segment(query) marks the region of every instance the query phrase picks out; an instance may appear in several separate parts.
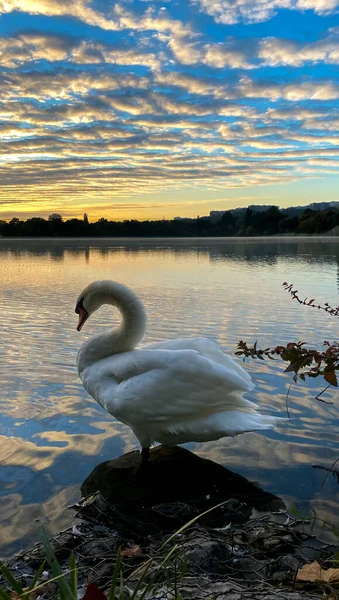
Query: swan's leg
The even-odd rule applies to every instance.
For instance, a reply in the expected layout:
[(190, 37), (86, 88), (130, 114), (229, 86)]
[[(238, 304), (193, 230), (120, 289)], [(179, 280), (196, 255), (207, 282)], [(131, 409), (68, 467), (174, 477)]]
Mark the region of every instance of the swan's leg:
[(142, 467), (146, 467), (149, 463), (150, 449), (149, 447), (142, 447), (141, 454), (141, 465)]

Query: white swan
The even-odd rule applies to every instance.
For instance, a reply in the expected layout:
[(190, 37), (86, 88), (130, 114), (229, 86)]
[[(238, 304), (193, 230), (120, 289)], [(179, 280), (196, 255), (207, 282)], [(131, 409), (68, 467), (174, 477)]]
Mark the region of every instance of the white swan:
[(81, 329), (88, 317), (103, 304), (113, 305), (121, 312), (122, 322), (119, 328), (110, 332), (93, 336), (81, 346), (77, 358), (78, 373), (87, 392), (114, 417), (129, 426), (139, 440), (142, 450), (142, 461), (147, 463), (150, 445), (155, 442), (172, 445), (191, 441), (200, 442), (209, 441), (250, 431), (271, 428), (284, 419), (258, 414), (256, 405), (243, 397), (244, 393), (254, 389), (250, 376), (229, 356), (225, 355), (216, 343), (204, 338), (178, 339), (155, 343), (135, 349), (145, 333), (146, 315), (142, 303), (130, 289), (114, 281), (95, 281), (85, 288), (78, 298), (75, 311), (79, 316), (77, 331)]

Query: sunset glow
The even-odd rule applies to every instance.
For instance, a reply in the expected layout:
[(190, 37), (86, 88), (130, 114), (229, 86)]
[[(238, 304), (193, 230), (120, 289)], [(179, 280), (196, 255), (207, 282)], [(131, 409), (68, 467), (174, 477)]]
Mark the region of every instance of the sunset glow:
[(81, 0), (0, 0), (0, 218), (45, 216), (55, 211), (67, 217), (80, 217), (87, 212), (91, 221), (103, 217), (114, 219), (156, 219), (207, 214), (211, 211), (255, 204), (302, 205), (318, 201), (339, 201), (339, 86), (338, 82), (339, 44), (339, 0), (190, 0), (186, 2), (133, 0), (119, 3)]

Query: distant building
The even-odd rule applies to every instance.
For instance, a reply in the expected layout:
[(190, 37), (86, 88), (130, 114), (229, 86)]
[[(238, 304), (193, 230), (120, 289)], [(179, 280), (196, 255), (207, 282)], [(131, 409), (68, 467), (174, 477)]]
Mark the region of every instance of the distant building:
[(250, 205), (248, 208), (252, 210), (252, 212), (263, 212), (268, 210), (271, 208), (276, 207), (276, 205)]
[(326, 210), (330, 208), (339, 208), (339, 202), (338, 202), (332, 201), (334, 202), (318, 202), (309, 204), (306, 208), (310, 208), (312, 210), (319, 211)]
[[(226, 212), (230, 212), (233, 214), (238, 214), (242, 212), (246, 211), (246, 207), (237, 207), (239, 208), (223, 210), (218, 210), (210, 211), (210, 217), (212, 224), (214, 224), (218, 223)], [(267, 210), (273, 206), (274, 205), (250, 205), (248, 208), (252, 210), (252, 212), (262, 212)]]

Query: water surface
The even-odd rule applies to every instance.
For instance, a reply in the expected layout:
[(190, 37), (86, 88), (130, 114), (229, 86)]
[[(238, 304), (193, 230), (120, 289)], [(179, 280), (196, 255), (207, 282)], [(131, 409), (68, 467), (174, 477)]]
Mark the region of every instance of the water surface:
[[(1, 333), (0, 364), (0, 554), (7, 555), (28, 546), (38, 538), (37, 527), (44, 523), (52, 533), (69, 524), (73, 512), (64, 508), (79, 497), (80, 485), (97, 464), (137, 447), (137, 443), (130, 429), (115, 421), (87, 395), (78, 378), (75, 366), (76, 353), (83, 339), (118, 323), (118, 315), (106, 306), (95, 314), (80, 334), (76, 332), (75, 300), (82, 288), (94, 279), (115, 279), (133, 288), (145, 304), (149, 316), (145, 342), (200, 335), (213, 339), (230, 352), (234, 352), (240, 339), (265, 347), (299, 339), (320, 347), (324, 339), (337, 339), (338, 321), (293, 302), (280, 284), (285, 281), (295, 284), (302, 295), (338, 305), (339, 242), (331, 238), (241, 239), (66, 240), (0, 240), (0, 329)], [(251, 433), (210, 443), (189, 445), (194, 451), (244, 475), (303, 511), (315, 510), (320, 517), (336, 523), (339, 504), (339, 488), (333, 477), (328, 477), (323, 485), (324, 473), (311, 465), (329, 466), (339, 457), (338, 406), (336, 390), (323, 396), (334, 405), (317, 402), (314, 397), (323, 387), (320, 381), (292, 386), (289, 403), (292, 419), (277, 430), (260, 433)], [(245, 363), (257, 386), (252, 398), (260, 404), (262, 412), (286, 417), (285, 396), (291, 381), (282, 364), (277, 361)]]

